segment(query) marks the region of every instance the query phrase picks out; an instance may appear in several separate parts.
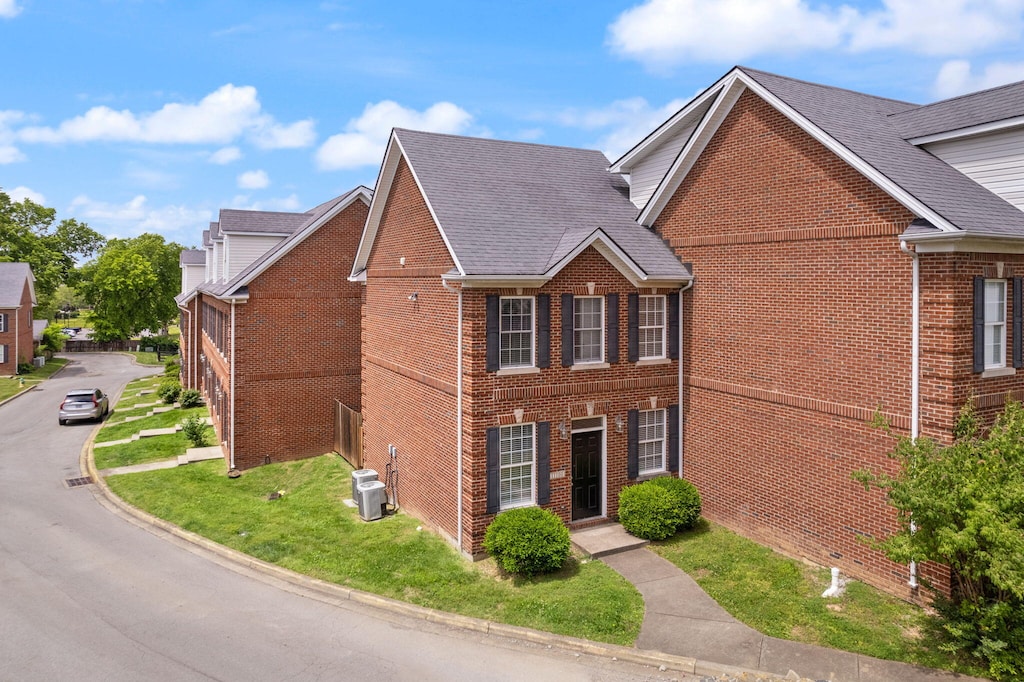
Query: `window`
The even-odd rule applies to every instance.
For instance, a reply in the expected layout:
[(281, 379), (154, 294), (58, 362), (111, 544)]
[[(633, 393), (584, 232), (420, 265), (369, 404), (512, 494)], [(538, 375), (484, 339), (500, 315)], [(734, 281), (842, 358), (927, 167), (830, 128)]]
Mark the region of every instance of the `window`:
[(665, 335), (666, 327), (665, 304), (666, 300), (665, 296), (639, 296), (639, 338), (639, 359), (659, 359), (665, 357)]
[(534, 424), (515, 424), (515, 425), (500, 427), (500, 509), (505, 509), (532, 504), (533, 498), (534, 452)]
[(8, 331), (7, 328), (7, 321), (8, 317), (7, 314), (0, 314), (0, 332), (4, 332)]
[(638, 432), (638, 445), (639, 471), (640, 475), (648, 474), (665, 471), (665, 432), (666, 411), (662, 409), (639, 411)]
[(599, 362), (604, 361), (604, 322), (603, 297), (574, 297), (574, 359), (576, 363)]
[(986, 369), (1005, 367), (1006, 361), (1006, 280), (985, 280), (984, 287), (984, 364)]
[(0, 345), (0, 363), (5, 363), (8, 361), (7, 354), (7, 345)]
[(532, 367), (534, 363), (533, 353), (534, 343), (534, 299), (530, 297), (502, 297), (500, 301), (500, 368)]

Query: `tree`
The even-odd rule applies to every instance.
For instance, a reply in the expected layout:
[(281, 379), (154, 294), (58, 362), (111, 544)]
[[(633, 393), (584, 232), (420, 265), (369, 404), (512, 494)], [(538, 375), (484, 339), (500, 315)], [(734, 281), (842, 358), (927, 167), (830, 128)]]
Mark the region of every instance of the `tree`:
[(944, 446), (924, 437), (914, 441), (901, 437), (891, 455), (902, 465), (896, 476), (862, 471), (854, 475), (867, 486), (883, 489), (899, 518), (899, 531), (877, 544), (889, 558), (900, 563), (930, 561), (950, 567), (951, 577), (950, 594), (944, 594), (928, 584), (948, 638), (941, 647), (952, 652), (965, 652), (985, 662), (995, 679), (1020, 679), (1024, 674), (1024, 405), (1010, 400), (987, 434), (983, 435), (970, 402), (960, 413), (952, 445)]
[(32, 267), (39, 309), (51, 314), (55, 307), (52, 297), (60, 284), (74, 283), (76, 262), (94, 255), (104, 243), (104, 238), (85, 224), (73, 219), (65, 219), (55, 225), (56, 211), (26, 199), (16, 203), (4, 192), (0, 190), (0, 261), (13, 262), (26, 262)]
[(180, 291), (180, 276), (179, 257), (183, 247), (174, 243), (166, 243), (160, 235), (144, 234), (133, 239), (113, 239), (107, 242), (98, 259), (82, 268), (81, 294), (94, 306), (89, 318), (94, 338), (99, 341), (128, 339), (146, 330), (162, 328), (177, 317), (178, 312), (174, 297)]

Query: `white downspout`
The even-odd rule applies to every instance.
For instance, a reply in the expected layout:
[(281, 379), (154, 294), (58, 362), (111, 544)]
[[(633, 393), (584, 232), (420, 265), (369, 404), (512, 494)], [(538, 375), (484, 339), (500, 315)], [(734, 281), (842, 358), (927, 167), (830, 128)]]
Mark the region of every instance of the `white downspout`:
[(458, 298), (457, 323), (457, 444), (457, 541), (460, 553), (462, 550), (463, 518), (463, 390), (463, 295), (461, 287), (457, 290), (450, 286), (447, 281), (442, 279), (442, 284), (447, 291), (457, 293)]
[(20, 351), (19, 347), (20, 335), (20, 320), (19, 311), (22, 306), (20, 305), (15, 308), (15, 356), (14, 361), (15, 375), (19, 375)]
[(678, 477), (683, 479), (683, 468), (682, 453), (684, 412), (683, 407), (684, 380), (683, 363), (683, 298), (682, 294), (692, 288), (695, 280), (691, 279), (690, 282), (679, 290), (679, 298), (677, 314), (679, 322), (678, 325), (678, 360), (677, 358), (678, 370), (678, 420), (677, 427), (679, 435), (679, 455)]
[[(900, 250), (912, 258), (912, 350), (911, 403), (911, 440), (915, 442), (919, 435), (919, 369), (920, 351), (919, 347), (920, 297), (919, 255), (908, 247), (905, 240), (900, 241)], [(913, 589), (918, 588), (917, 571), (916, 561), (910, 561), (909, 570), (910, 575), (908, 585)], [(916, 529), (911, 520), (911, 533)]]
[(233, 298), (231, 301), (231, 331), (230, 372), (229, 383), (231, 395), (230, 398), (230, 425), (229, 448), (229, 470), (235, 470), (235, 373), (236, 369), (235, 360), (235, 306), (236, 302)]

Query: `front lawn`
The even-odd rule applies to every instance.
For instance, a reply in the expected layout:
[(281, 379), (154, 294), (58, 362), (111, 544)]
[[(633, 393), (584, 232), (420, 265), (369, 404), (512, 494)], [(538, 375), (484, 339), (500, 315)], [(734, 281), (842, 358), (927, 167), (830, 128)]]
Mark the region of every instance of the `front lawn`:
[[(14, 377), (0, 379), (0, 401), (5, 400), (25, 390), (29, 389), (47, 379), (67, 364), (68, 360), (63, 358), (52, 358), (41, 368), (33, 367), (31, 371)], [(24, 379), (24, 385), (21, 384)]]
[[(327, 581), (440, 610), (614, 644), (631, 645), (638, 634), (644, 611), (642, 598), (634, 587), (602, 563), (571, 558), (561, 573), (530, 579), (506, 577), (489, 560), (470, 564), (446, 542), (420, 527), (417, 520), (401, 513), (370, 524), (360, 520), (356, 510), (342, 503), (351, 493), (351, 468), (336, 454), (294, 462), (268, 465), (247, 471), (238, 479), (227, 479), (222, 461), (202, 462), (172, 469), (109, 477), (107, 481), (114, 492), (132, 504), (181, 527), (258, 558)], [(283, 490), (281, 499), (269, 500), (269, 494)]]

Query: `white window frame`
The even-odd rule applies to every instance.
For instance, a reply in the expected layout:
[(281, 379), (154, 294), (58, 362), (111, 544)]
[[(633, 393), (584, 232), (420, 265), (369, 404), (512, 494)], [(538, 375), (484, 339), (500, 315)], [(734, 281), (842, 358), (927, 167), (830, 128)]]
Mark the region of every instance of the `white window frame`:
[[(667, 357), (667, 319), (668, 315), (667, 304), (667, 296), (663, 295), (639, 295), (638, 312), (638, 356), (640, 360), (663, 359)], [(660, 301), (660, 311), (661, 324), (644, 324), (646, 315), (652, 314), (644, 309), (645, 302)], [(654, 342), (660, 345), (660, 353), (654, 354), (644, 354), (645, 345), (649, 345), (653, 342), (644, 340), (645, 332), (660, 332), (660, 339)]]
[(6, 313), (0, 313), (0, 333), (8, 332), (6, 322), (8, 317)]
[[(1006, 341), (1007, 330), (1006, 325), (1007, 282), (1003, 279), (986, 279), (984, 283), (984, 337), (985, 369), (997, 369), (1006, 367), (1007, 346)], [(993, 296), (998, 297), (993, 302)], [(990, 310), (994, 304), (994, 310)]]
[[(666, 472), (667, 436), (668, 430), (667, 409), (639, 410), (637, 437), (637, 445), (639, 472), (641, 476), (658, 474)], [(660, 462), (653, 466), (649, 462), (645, 468), (645, 459), (649, 459), (656, 457)], [(653, 418), (653, 423), (645, 423), (645, 422)], [(651, 451), (645, 453), (645, 449)], [(660, 438), (658, 431), (660, 427)]]
[[(499, 511), (519, 507), (530, 506), (535, 503), (536, 463), (536, 428), (534, 422), (501, 426), (499, 430)], [(520, 484), (514, 497), (511, 485), (512, 480), (518, 481)], [(524, 467), (529, 469), (523, 486), (524, 476), (518, 470)], [(514, 447), (516, 440), (520, 445), (519, 449)], [(513, 461), (513, 454), (519, 454), (518, 458)], [(528, 455), (527, 459), (523, 459), (523, 454)], [(520, 473), (513, 478), (512, 473)], [(528, 451), (523, 447), (528, 444)], [(507, 492), (505, 485), (509, 483)]]
[[(501, 296), (499, 302), (499, 369), (524, 368), (530, 368), (535, 366), (536, 360), (536, 302), (534, 296)], [(516, 301), (530, 301), (530, 322), (528, 330), (505, 329), (505, 301)], [(516, 334), (529, 334), (529, 361), (525, 363), (506, 363), (504, 359), (506, 349), (505, 340)]]
[[(575, 296), (573, 303), (573, 356), (574, 364), (596, 364), (605, 362), (605, 329), (606, 325), (605, 314), (605, 298), (601, 296)], [(586, 300), (598, 301), (600, 309), (600, 327), (581, 327), (577, 324), (580, 314), (580, 302)], [(580, 340), (580, 332), (594, 332), (598, 332), (599, 346), (598, 358), (589, 358), (585, 360), (580, 358), (581, 345)]]
[(7, 344), (0, 344), (0, 363), (7, 363)]

